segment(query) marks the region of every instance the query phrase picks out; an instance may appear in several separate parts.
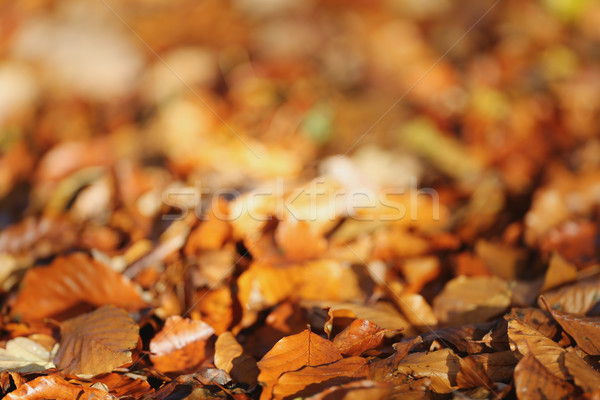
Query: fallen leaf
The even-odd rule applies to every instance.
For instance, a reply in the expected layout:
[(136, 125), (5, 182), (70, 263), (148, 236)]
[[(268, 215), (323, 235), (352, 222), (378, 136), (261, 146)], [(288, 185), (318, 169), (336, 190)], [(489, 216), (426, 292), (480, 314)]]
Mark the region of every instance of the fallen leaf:
[(549, 265), (544, 278), (544, 283), (540, 292), (544, 292), (567, 283), (577, 280), (577, 270), (576, 266), (568, 262), (557, 253), (553, 253), (549, 263)]
[(275, 307), (267, 316), (265, 321), (265, 325), (258, 328), (255, 335), (250, 336), (245, 345), (246, 350), (257, 359), (261, 358), (283, 337), (299, 333), (306, 329), (308, 322), (304, 317), (303, 311), (298, 304), (294, 302), (286, 301)]
[(163, 329), (150, 341), (150, 359), (158, 371), (165, 372), (189, 371), (199, 366), (209, 355), (209, 339), (214, 335), (214, 331), (212, 327), (204, 322), (187, 319), (182, 318), (178, 316), (172, 316), (167, 319)]
[(396, 304), (412, 325), (425, 329), (438, 325), (438, 321), (431, 307), (427, 302), (422, 295), (415, 293), (403, 293), (392, 297)]
[(4, 397), (5, 400), (44, 400), (48, 399), (61, 400), (116, 400), (114, 396), (102, 390), (73, 384), (69, 383), (57, 375), (50, 375), (48, 376), (41, 376), (23, 385), (19, 388)]
[(425, 257), (411, 258), (406, 260), (401, 264), (400, 268), (404, 277), (409, 285), (406, 291), (410, 293), (419, 293), (427, 283), (432, 281), (440, 275), (441, 267), (439, 259), (433, 256), (429, 256)]
[(356, 319), (333, 339), (333, 342), (343, 356), (359, 356), (366, 351), (378, 347), (382, 342), (387, 331), (378, 327), (377, 325), (367, 320), (360, 319)]
[(231, 332), (224, 332), (218, 336), (215, 345), (214, 363), (216, 367), (225, 371), (230, 374), (233, 380), (237, 382), (246, 383), (251, 389), (256, 384), (259, 371), (257, 365), (257, 361), (252, 357), (245, 353), (243, 348), (237, 341)]
[(138, 340), (138, 326), (126, 311), (111, 305), (106, 305), (92, 312), (63, 322), (60, 327), (61, 331), (61, 338), (60, 347), (54, 361), (57, 367), (65, 374), (97, 375), (103, 373), (110, 372), (116, 368), (131, 362), (132, 358), (131, 350), (136, 347)]
[(221, 249), (226, 240), (231, 236), (232, 228), (230, 224), (225, 218), (228, 218), (227, 209), (227, 204), (225, 200), (219, 197), (213, 202), (207, 219), (201, 222), (199, 226), (192, 231), (189, 236), (184, 249), (186, 255), (199, 254), (203, 251), (208, 250), (217, 250)]
[(430, 346), (435, 341), (441, 342), (444, 346), (449, 347), (461, 352), (470, 353), (478, 353), (486, 350), (486, 343), (482, 342), (484, 337), (493, 327), (495, 323), (490, 322), (486, 323), (471, 324), (454, 327), (448, 327), (426, 332), (421, 335), (422, 339), (426, 346)]
[(102, 263), (82, 253), (75, 253), (68, 256), (58, 257), (48, 266), (35, 267), (27, 271), (22, 287), (13, 304), (12, 315), (21, 317), (26, 320), (37, 320), (45, 318), (54, 318), (83, 303), (98, 306), (110, 304), (129, 310), (137, 310), (147, 306), (129, 280)]
[(571, 314), (564, 314), (557, 311), (549, 309), (552, 315), (561, 326), (567, 334), (571, 336), (582, 350), (591, 355), (600, 355), (600, 347), (599, 343), (600, 339), (600, 317), (587, 317)]
[(227, 284), (222, 286), (213, 288), (212, 290), (205, 289), (197, 292), (193, 304), (195, 305), (194, 309), (199, 311), (202, 317), (202, 320), (214, 328), (216, 335), (225, 332), (229, 328), (233, 320), (233, 302), (231, 290)]
[(322, 254), (327, 248), (327, 242), (326, 240), (315, 224), (311, 224), (305, 221), (292, 218), (287, 218), (279, 222), (275, 232), (275, 239), (277, 244), (286, 258), (292, 261), (301, 261), (315, 258)]
[(411, 350), (414, 347), (418, 344), (422, 343), (422, 338), (418, 336), (412, 339), (394, 344), (394, 348), (395, 352), (390, 356), (384, 359), (374, 360), (369, 364), (372, 377), (375, 381), (382, 382), (393, 382), (396, 378), (396, 372), (398, 364), (404, 359)]
[(543, 363), (534, 356), (533, 353), (529, 353), (521, 359), (515, 368), (514, 372), (515, 388), (516, 393), (519, 400), (540, 399), (540, 398), (551, 399), (571, 399), (575, 391), (573, 386), (548, 370)]
[(475, 252), (484, 262), (488, 270), (498, 277), (508, 280), (515, 280), (526, 266), (528, 254), (526, 250), (498, 243), (494, 243), (480, 239), (475, 243)]
[(258, 362), (258, 366), (261, 372), (257, 379), (264, 385), (261, 399), (266, 399), (270, 398), (273, 392), (273, 388), (278, 380), (285, 372), (294, 371), (306, 366), (317, 366), (331, 363), (342, 359), (341, 354), (331, 341), (324, 339), (307, 329), (299, 334), (286, 337), (278, 341), (272, 349)]
[(415, 353), (409, 354), (400, 361), (396, 367), (396, 373), (417, 378), (427, 378), (431, 379), (431, 390), (437, 393), (449, 393), (458, 388), (456, 379), (461, 367), (460, 359), (451, 349), (442, 349), (437, 351), (426, 353)]
[(586, 220), (569, 220), (562, 225), (549, 231), (545, 236), (541, 238), (539, 246), (542, 254), (548, 254), (554, 251), (567, 261), (581, 267), (592, 264), (597, 263), (598, 259), (597, 243), (599, 235), (597, 222)]
[(507, 309), (511, 301), (511, 291), (505, 281), (497, 277), (480, 276), (472, 277), (459, 276), (448, 282), (440, 294), (433, 300), (433, 309), (440, 322), (450, 325), (458, 325), (484, 321), (492, 317), (498, 316)]
[(317, 394), (306, 398), (306, 400), (357, 400), (361, 399), (378, 400), (382, 400), (387, 399), (392, 389), (391, 385), (372, 381), (370, 380), (362, 380), (354, 382), (347, 383), (337, 386), (332, 386)]
[(572, 377), (576, 385), (582, 388), (586, 392), (591, 392), (600, 391), (600, 373), (594, 369), (582, 358), (578, 355), (576, 350), (570, 347), (565, 354), (564, 364), (568, 372)]
[(509, 350), (491, 353), (484, 353), (471, 355), (465, 358), (472, 358), (478, 363), (482, 365), (487, 376), (494, 382), (509, 382), (513, 377), (514, 369), (518, 361), (511, 350)]
[(300, 265), (280, 266), (268, 264), (253, 263), (250, 268), (241, 275), (238, 280), (240, 304), (250, 310), (259, 310), (276, 304), (291, 297), (312, 300), (346, 301), (360, 299), (365, 297), (358, 276), (350, 266), (333, 260), (322, 259), (315, 261), (311, 261)]
[(326, 365), (310, 366), (306, 366), (294, 371), (284, 372), (277, 381), (272, 392), (274, 399), (290, 399), (309, 396), (317, 393), (329, 387), (339, 385), (357, 380), (367, 379), (370, 377), (366, 359), (359, 357), (348, 357)]
[(553, 340), (560, 330), (560, 325), (552, 318), (551, 314), (538, 308), (529, 307), (531, 308), (515, 308), (509, 313), (504, 316), (504, 319), (508, 321), (512, 319), (517, 319), (532, 328), (536, 330), (543, 335)]
[(508, 335), (510, 346), (516, 358), (521, 358), (531, 353), (535, 355), (548, 371), (561, 379), (567, 379), (567, 376), (562, 365), (561, 361), (564, 356), (565, 350), (555, 342), (540, 333), (540, 332), (526, 324), (516, 319), (513, 319), (508, 322)]
[[(383, 329), (394, 330), (402, 330), (406, 336), (413, 336), (416, 332), (408, 321), (389, 303), (381, 302), (371, 305), (366, 305), (355, 303), (319, 301), (302, 301), (302, 306), (310, 311), (309, 319), (312, 325), (319, 326), (324, 326), (326, 331), (331, 328), (330, 324), (336, 325), (336, 318), (344, 319), (349, 323), (354, 319), (358, 318), (370, 321)], [(347, 324), (342, 327), (345, 328)]]
[(109, 373), (92, 378), (94, 383), (103, 383), (108, 389), (109, 393), (118, 398), (126, 397), (129, 398), (138, 399), (143, 398), (154, 393), (154, 390), (146, 380), (116, 373)]
[(491, 392), (495, 392), (496, 385), (487, 374), (485, 366), (474, 358), (468, 357), (461, 359), (461, 368), (456, 378), (458, 387), (463, 388), (478, 388), (482, 387)]
[(58, 348), (57, 344), (50, 352), (38, 343), (30, 339), (23, 337), (18, 337), (8, 341), (5, 349), (0, 349), (0, 370), (5, 372), (5, 370), (24, 373), (29, 372), (41, 371), (56, 367), (52, 361)]
[[(544, 296), (550, 308), (559, 310), (565, 313), (585, 315), (589, 311), (597, 304), (600, 298), (600, 276), (595, 278), (576, 282), (567, 286), (544, 293)], [(543, 307), (541, 303), (538, 304)]]

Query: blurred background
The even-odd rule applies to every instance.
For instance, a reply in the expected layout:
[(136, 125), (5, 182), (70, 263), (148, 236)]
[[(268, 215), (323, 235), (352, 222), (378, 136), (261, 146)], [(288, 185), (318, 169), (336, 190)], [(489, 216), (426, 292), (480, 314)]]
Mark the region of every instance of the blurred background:
[[(21, 212), (47, 209), (58, 184), (66, 177), (87, 167), (108, 166), (137, 183), (131, 197), (177, 182), (185, 186), (201, 178), (204, 186), (248, 189), (275, 177), (308, 179), (324, 173), (342, 180), (364, 179), (379, 188), (405, 185), (409, 177), (418, 177), (420, 184), (437, 188), (445, 205), (486, 194), (476, 200), (491, 207), (490, 224), (497, 223), (499, 210), (511, 205), (506, 221), (525, 214), (537, 186), (552, 177), (596, 171), (600, 163), (600, 2), (591, 0), (500, 0), (496, 1), (404, 0), (214, 0), (192, 1), (121, 0), (67, 1), (22, 0), (0, 3), (0, 171), (1, 225), (12, 223)], [(73, 193), (99, 177), (85, 174), (69, 184), (75, 189), (51, 203), (59, 209)], [(589, 206), (571, 198), (575, 209)]]

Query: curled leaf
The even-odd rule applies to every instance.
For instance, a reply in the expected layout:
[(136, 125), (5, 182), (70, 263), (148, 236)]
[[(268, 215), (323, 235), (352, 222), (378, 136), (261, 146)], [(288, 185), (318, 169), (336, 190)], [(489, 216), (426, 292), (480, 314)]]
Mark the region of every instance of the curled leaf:
[(40, 371), (56, 367), (52, 361), (58, 348), (57, 344), (51, 352), (33, 340), (23, 337), (18, 337), (8, 341), (6, 345), (6, 349), (0, 349), (0, 370), (6, 370), (16, 372), (29, 372)]
[(251, 387), (256, 384), (259, 371), (255, 359), (244, 352), (243, 347), (237, 341), (231, 332), (225, 332), (219, 335), (215, 344), (215, 349), (214, 362), (216, 367), (225, 371), (230, 374), (235, 381), (245, 383)]

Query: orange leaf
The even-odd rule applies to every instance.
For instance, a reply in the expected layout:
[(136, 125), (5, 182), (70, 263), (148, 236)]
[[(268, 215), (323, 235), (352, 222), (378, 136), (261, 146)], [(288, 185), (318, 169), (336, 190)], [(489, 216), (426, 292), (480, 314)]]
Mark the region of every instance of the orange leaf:
[(290, 217), (280, 221), (275, 231), (275, 239), (279, 247), (287, 259), (293, 261), (300, 261), (315, 258), (324, 252), (327, 246), (327, 242), (322, 234), (318, 231), (316, 226), (307, 222)]
[(357, 380), (367, 379), (370, 377), (366, 359), (359, 357), (349, 357), (326, 365), (312, 366), (307, 366), (295, 371), (285, 372), (278, 380), (273, 389), (273, 399), (289, 399), (308, 396), (319, 392), (333, 385), (339, 385)]
[(75, 399), (82, 400), (114, 400), (116, 398), (103, 390), (71, 384), (56, 375), (51, 375), (47, 376), (41, 376), (23, 385), (16, 390), (10, 393), (3, 398), (6, 400), (44, 400), (48, 399), (63, 400), (71, 400)]
[[(591, 279), (579, 281), (552, 291), (546, 293), (543, 295), (551, 309), (558, 309), (565, 313), (578, 314), (584, 315), (597, 304), (600, 296), (600, 279), (597, 277)], [(538, 304), (542, 307), (541, 303)]]
[(202, 321), (196, 321), (182, 318), (178, 316), (173, 316), (168, 318), (163, 329), (150, 341), (150, 350), (153, 354), (149, 357), (156, 369), (162, 372), (166, 372), (187, 371), (199, 366), (208, 356), (208, 341), (213, 336), (214, 332), (213, 328), (209, 325)]
[(511, 290), (505, 281), (497, 277), (480, 276), (472, 277), (459, 276), (448, 282), (440, 294), (434, 299), (433, 304), (434, 311), (439, 320), (449, 325), (457, 325), (483, 321), (502, 314), (508, 307), (511, 301)]
[(570, 314), (564, 314), (557, 311), (549, 309), (552, 315), (561, 326), (567, 334), (571, 336), (582, 350), (591, 355), (600, 355), (600, 318), (596, 317), (587, 317)]
[(65, 313), (83, 303), (99, 306), (106, 304), (110, 304), (130, 310), (135, 310), (145, 307), (146, 303), (141, 298), (129, 280), (102, 263), (82, 253), (77, 253), (64, 257), (58, 257), (48, 266), (36, 267), (28, 270), (25, 276), (22, 287), (13, 305), (12, 314), (19, 315), (26, 320), (38, 320), (49, 317), (58, 318), (61, 313)]
[(526, 324), (516, 319), (513, 319), (508, 322), (508, 335), (510, 346), (516, 358), (521, 358), (531, 353), (535, 354), (539, 360), (544, 365), (547, 370), (563, 379), (567, 377), (561, 362), (564, 356), (565, 350), (555, 342), (542, 334), (537, 330)]
[(324, 339), (307, 329), (299, 334), (286, 337), (278, 341), (272, 349), (258, 362), (258, 366), (261, 372), (257, 379), (265, 385), (260, 399), (266, 399), (270, 398), (275, 384), (283, 373), (297, 370), (305, 366), (315, 366), (332, 363), (343, 358), (333, 343), (328, 340)]
[(138, 326), (128, 314), (127, 312), (111, 305), (106, 305), (92, 312), (66, 321), (61, 324), (61, 345), (55, 359), (55, 364), (66, 374), (76, 374), (95, 375), (108, 372), (132, 361), (131, 352), (138, 342)]
[(226, 371), (235, 381), (245, 383), (252, 388), (256, 383), (259, 372), (256, 360), (252, 357), (245, 353), (243, 347), (237, 341), (231, 332), (223, 332), (217, 339), (215, 346), (214, 364), (218, 368)]
[(154, 393), (154, 390), (147, 381), (140, 379), (135, 379), (128, 376), (115, 373), (106, 374), (94, 377), (93, 383), (102, 383), (108, 387), (111, 394), (118, 398), (125, 397), (141, 398), (150, 394)]
[(534, 355), (530, 353), (520, 360), (516, 367), (514, 373), (516, 395), (520, 400), (524, 400), (544, 398), (551, 399), (571, 399), (574, 393), (574, 387), (554, 374), (549, 371)]
[(569, 348), (565, 355), (564, 363), (567, 370), (572, 377), (576, 385), (582, 388), (586, 392), (600, 392), (600, 373), (591, 367), (583, 358), (578, 355), (578, 351), (572, 348)]
[(375, 324), (367, 320), (361, 319), (356, 319), (347, 327), (334, 338), (333, 342), (343, 356), (359, 356), (366, 351), (378, 347), (383, 341), (386, 330), (380, 328)]
[(312, 396), (306, 399), (309, 400), (318, 400), (341, 399), (345, 400), (358, 399), (381, 400), (388, 398), (391, 388), (389, 384), (380, 383), (368, 380), (362, 380), (360, 381), (352, 382), (336, 386), (332, 386), (318, 394)]

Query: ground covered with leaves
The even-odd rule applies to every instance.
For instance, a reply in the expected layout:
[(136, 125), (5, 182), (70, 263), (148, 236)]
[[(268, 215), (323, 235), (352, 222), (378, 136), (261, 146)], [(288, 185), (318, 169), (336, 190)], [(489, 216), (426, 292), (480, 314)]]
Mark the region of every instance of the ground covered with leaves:
[(600, 3), (592, 0), (562, 1), (336, 0), (72, 1), (26, 0), (0, 3), (0, 396), (5, 399), (313, 399), (600, 399)]

